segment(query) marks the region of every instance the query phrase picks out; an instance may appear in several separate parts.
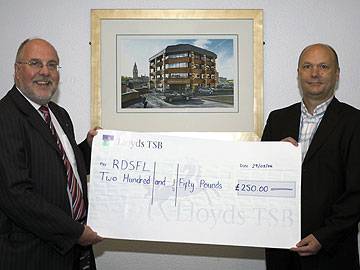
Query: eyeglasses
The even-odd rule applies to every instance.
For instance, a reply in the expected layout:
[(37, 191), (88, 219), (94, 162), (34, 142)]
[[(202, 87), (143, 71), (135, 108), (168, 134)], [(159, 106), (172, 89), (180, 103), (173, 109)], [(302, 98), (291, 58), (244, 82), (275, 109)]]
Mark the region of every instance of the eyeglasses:
[[(32, 69), (41, 70), (44, 66), (43, 62), (41, 60), (37, 59), (33, 59), (26, 62), (23, 62), (19, 61), (15, 63), (18, 64), (24, 64), (29, 65)], [(50, 61), (45, 64), (49, 71), (59, 71), (61, 67), (57, 62), (53, 61)]]

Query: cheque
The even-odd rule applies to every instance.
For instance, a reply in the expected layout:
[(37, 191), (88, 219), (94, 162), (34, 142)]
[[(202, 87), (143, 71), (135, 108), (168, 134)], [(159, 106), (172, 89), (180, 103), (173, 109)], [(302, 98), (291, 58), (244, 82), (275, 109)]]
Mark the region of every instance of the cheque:
[(155, 241), (264, 247), (290, 248), (300, 240), (300, 217), (301, 155), (300, 148), (284, 142), (238, 142), (170, 136), (147, 133), (126, 132), (110, 130), (100, 130), (93, 140), (89, 194), (89, 209), (88, 224), (102, 236), (107, 238)]

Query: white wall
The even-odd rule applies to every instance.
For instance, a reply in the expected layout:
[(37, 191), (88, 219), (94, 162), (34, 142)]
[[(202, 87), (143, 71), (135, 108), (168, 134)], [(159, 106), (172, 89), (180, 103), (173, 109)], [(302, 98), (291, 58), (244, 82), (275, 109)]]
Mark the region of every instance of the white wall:
[[(337, 95), (340, 99), (360, 108), (360, 79), (358, 65), (360, 61), (360, 37), (359, 33), (360, 21), (360, 1), (356, 0), (339, 1), (335, 0), (271, 0), (220, 0), (206, 1), (194, 0), (190, 1), (182, 0), (165, 1), (157, 0), (150, 1), (128, 0), (119, 1), (109, 0), (65, 0), (59, 1), (37, 0), (30, 1), (16, 0), (0, 0), (0, 32), (2, 36), (0, 55), (0, 98), (13, 86), (13, 65), (17, 47), (24, 38), (38, 36), (47, 39), (55, 45), (61, 58), (61, 85), (57, 100), (60, 105), (66, 107), (72, 117), (76, 130), (77, 140), (83, 139), (90, 126), (90, 48), (88, 43), (90, 39), (90, 9), (107, 8), (128, 9), (132, 8), (199, 9), (264, 9), (264, 15), (264, 112), (265, 119), (271, 110), (288, 105), (299, 100), (296, 77), (297, 57), (302, 48), (311, 43), (322, 42), (331, 44), (338, 52), (341, 69), (341, 78)], [(150, 269), (265, 269), (262, 249), (229, 247), (144, 243), (125, 241), (105, 241), (96, 248), (98, 269), (131, 269), (135, 270)]]

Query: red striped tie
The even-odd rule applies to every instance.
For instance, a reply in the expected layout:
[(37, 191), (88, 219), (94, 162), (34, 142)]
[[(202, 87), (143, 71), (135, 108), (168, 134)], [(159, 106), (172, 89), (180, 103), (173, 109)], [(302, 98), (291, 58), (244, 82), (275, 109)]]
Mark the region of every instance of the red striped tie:
[(75, 176), (71, 165), (67, 157), (60, 140), (57, 134), (50, 117), (49, 108), (45, 106), (41, 106), (39, 109), (44, 116), (44, 118), (50, 129), (52, 134), (56, 140), (57, 145), (61, 153), (65, 168), (66, 168), (67, 178), (67, 186), (69, 191), (71, 195), (72, 203), (72, 215), (75, 220), (80, 220), (84, 217), (85, 213), (85, 208), (82, 191)]

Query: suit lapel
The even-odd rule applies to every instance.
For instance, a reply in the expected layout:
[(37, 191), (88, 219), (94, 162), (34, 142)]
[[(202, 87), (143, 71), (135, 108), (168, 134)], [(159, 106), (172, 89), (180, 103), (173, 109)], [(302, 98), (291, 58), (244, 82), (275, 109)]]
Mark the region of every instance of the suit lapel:
[(310, 145), (304, 160), (304, 163), (311, 159), (311, 158), (319, 149), (322, 146), (326, 139), (332, 131), (336, 128), (339, 117), (338, 109), (339, 101), (335, 98), (334, 98), (329, 105), (317, 130), (314, 135), (313, 139)]
[(24, 97), (16, 88), (15, 86), (11, 89), (10, 94), (10, 96), (14, 103), (21, 112), (25, 115), (27, 120), (34, 128), (40, 135), (47, 142), (58, 151), (58, 148), (49, 128), (41, 116), (36, 110)]
[(285, 121), (287, 122), (289, 126), (285, 128), (283, 129), (286, 130), (289, 132), (289, 136), (293, 138), (297, 141), (298, 141), (299, 135), (299, 129), (301, 113), (301, 103), (297, 103), (291, 111), (289, 112), (288, 117), (289, 121)]
[[(14, 86), (9, 92), (9, 96), (15, 105), (19, 110), (26, 118), (29, 124), (34, 127), (34, 128), (45, 141), (58, 152), (60, 157), (62, 155), (50, 130), (41, 116), (36, 110), (24, 97)], [(50, 101), (49, 106), (51, 110), (54, 114), (62, 128), (68, 138), (71, 145), (73, 149), (79, 173), (83, 186), (85, 203), (87, 204), (86, 190), (87, 190), (85, 174), (81, 173), (86, 171), (82, 164), (79, 160), (81, 154), (77, 146), (72, 130), (72, 125), (69, 118), (61, 111), (60, 107)]]
[(58, 121), (58, 122), (72, 145), (73, 147), (73, 143), (72, 140), (73, 136), (71, 134), (71, 130), (69, 121), (64, 115), (56, 104), (52, 102), (49, 102), (49, 107), (55, 116)]

